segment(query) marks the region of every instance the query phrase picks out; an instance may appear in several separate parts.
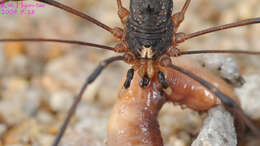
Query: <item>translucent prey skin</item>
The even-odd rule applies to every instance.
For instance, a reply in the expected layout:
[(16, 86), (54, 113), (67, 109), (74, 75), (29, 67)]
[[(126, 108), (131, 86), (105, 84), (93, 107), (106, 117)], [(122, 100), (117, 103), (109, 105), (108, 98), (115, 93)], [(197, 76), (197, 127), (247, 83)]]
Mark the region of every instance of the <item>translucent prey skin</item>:
[[(221, 103), (216, 96), (204, 87), (192, 79), (176, 71), (169, 69), (163, 69), (158, 65), (154, 70), (160, 70), (164, 72), (167, 81), (172, 91), (171, 95), (166, 95), (163, 91), (156, 76), (152, 79), (146, 88), (141, 88), (138, 83), (141, 77), (136, 73), (129, 88), (125, 90), (120, 86), (118, 94), (119, 98), (113, 110), (108, 126), (108, 140), (107, 142), (108, 146), (134, 145), (143, 146), (163, 146), (163, 143), (157, 118), (159, 112), (164, 103), (169, 102), (185, 105), (188, 107), (197, 111), (205, 111)], [(178, 57), (173, 59), (175, 64), (189, 70), (192, 72), (202, 77), (206, 80), (212, 83), (223, 92), (233, 98), (233, 100), (238, 101), (235, 95), (234, 95), (232, 87), (224, 81), (211, 73), (192, 60), (186, 57)]]

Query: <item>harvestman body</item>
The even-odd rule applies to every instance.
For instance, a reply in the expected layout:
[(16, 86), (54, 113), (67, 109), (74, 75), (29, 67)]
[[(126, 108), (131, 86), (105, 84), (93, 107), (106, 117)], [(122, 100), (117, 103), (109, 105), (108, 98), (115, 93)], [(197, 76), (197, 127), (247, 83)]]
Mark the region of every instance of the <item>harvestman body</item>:
[[(191, 1), (192, 0), (186, 0), (186, 1), (181, 11), (172, 15), (173, 1), (171, 0), (130, 0), (130, 12), (122, 6), (121, 0), (117, 0), (118, 8), (118, 14), (125, 28), (111, 28), (87, 15), (60, 3), (53, 0), (36, 0), (53, 6), (83, 18), (99, 26), (113, 34), (113, 36), (119, 39), (120, 43), (113, 48), (106, 46), (94, 44), (86, 42), (51, 39), (34, 38), (14, 39), (0, 39), (1, 42), (12, 41), (34, 41), (36, 42), (43, 41), (67, 43), (91, 46), (114, 51), (119, 53), (123, 53), (125, 55), (108, 58), (100, 63), (100, 64), (89, 77), (81, 89), (72, 106), (67, 117), (62, 126), (54, 142), (53, 146), (57, 146), (60, 140), (63, 135), (71, 117), (74, 113), (77, 106), (87, 86), (93, 82), (107, 65), (117, 61), (123, 61), (133, 66), (128, 70), (126, 80), (123, 85), (122, 96), (129, 88), (136, 72), (140, 78), (138, 88), (143, 90), (156, 80), (162, 91), (165, 96), (171, 95), (173, 91), (168, 82), (163, 71), (166, 69), (175, 71), (184, 74), (202, 85), (219, 98), (224, 105), (230, 108), (241, 117), (249, 128), (260, 137), (260, 132), (243, 113), (241, 109), (234, 101), (234, 100), (222, 92), (214, 86), (198, 76), (182, 68), (172, 64), (171, 57), (175, 57), (187, 54), (210, 53), (233, 53), (255, 55), (260, 55), (260, 52), (237, 51), (233, 50), (226, 51), (218, 50), (194, 51), (180, 51), (177, 47), (178, 44), (195, 37), (208, 33), (217, 31), (251, 24), (260, 23), (260, 18), (255, 18), (210, 28), (190, 34), (178, 33), (178, 29), (184, 18), (185, 13)], [(9, 1), (16, 1), (14, 0), (5, 0), (7, 1), (0, 2), (0, 4)]]

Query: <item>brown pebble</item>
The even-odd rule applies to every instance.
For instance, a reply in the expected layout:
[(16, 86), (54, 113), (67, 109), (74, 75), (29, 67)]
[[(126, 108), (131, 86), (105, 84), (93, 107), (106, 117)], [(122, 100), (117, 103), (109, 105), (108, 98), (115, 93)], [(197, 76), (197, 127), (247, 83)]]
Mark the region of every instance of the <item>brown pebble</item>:
[(56, 135), (57, 134), (60, 127), (58, 126), (52, 126), (48, 129), (48, 133), (52, 135)]
[(19, 55), (24, 54), (25, 50), (25, 46), (24, 43), (20, 43), (12, 42), (11, 43), (7, 43), (4, 48), (4, 52), (8, 59), (11, 59)]
[(62, 45), (58, 44), (53, 44), (49, 50), (48, 48), (49, 51), (47, 53), (47, 60), (51, 60), (59, 57), (63, 55), (64, 55), (65, 50), (64, 50), (60, 48), (64, 48)]

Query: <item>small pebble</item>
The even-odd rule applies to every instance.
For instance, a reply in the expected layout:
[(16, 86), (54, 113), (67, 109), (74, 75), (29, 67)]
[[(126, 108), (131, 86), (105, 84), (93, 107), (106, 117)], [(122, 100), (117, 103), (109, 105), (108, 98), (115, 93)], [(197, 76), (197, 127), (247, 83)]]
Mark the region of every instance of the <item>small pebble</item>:
[(193, 57), (201, 63), (201, 65), (213, 72), (217, 75), (226, 80), (226, 81), (234, 86), (239, 87), (243, 85), (244, 84), (244, 80), (240, 74), (240, 73), (238, 70), (238, 66), (235, 61), (230, 57), (225, 56), (221, 55), (212, 55), (206, 54), (208, 55), (194, 55)]
[(22, 107), (25, 113), (29, 115), (30, 116), (34, 116), (40, 107), (41, 99), (40, 101), (41, 97), (41, 93), (42, 93), (39, 89), (35, 88), (28, 88), (24, 96), (25, 96), (23, 102)]
[(27, 118), (27, 116), (23, 111), (21, 107), (21, 102), (20, 102), (17, 100), (5, 100), (0, 102), (0, 112), (4, 120), (7, 124), (9, 126), (11, 126), (16, 125), (20, 123)]
[(6, 133), (8, 127), (4, 124), (0, 124), (0, 138), (2, 139), (4, 134)]
[(260, 87), (260, 79), (258, 75), (249, 75), (244, 77), (246, 82), (241, 88), (238, 88), (235, 90), (241, 102), (241, 104), (242, 108), (247, 115), (251, 118), (257, 120), (259, 120), (260, 118), (260, 112), (256, 112), (256, 111), (260, 111), (260, 91), (259, 93)]
[(72, 105), (74, 96), (72, 96), (74, 95), (70, 93), (72, 92), (64, 91), (57, 91), (59, 92), (55, 92), (50, 98), (50, 102), (49, 100), (51, 108), (55, 111), (63, 112), (67, 112), (71, 105)]
[(103, 146), (105, 145), (103, 140), (101, 140), (92, 135), (88, 132), (71, 131), (70, 131), (66, 133), (60, 144), (60, 146)]
[(234, 125), (234, 120), (230, 113), (225, 110), (222, 106), (218, 106), (209, 110), (207, 118), (204, 121), (204, 123), (197, 138), (193, 141), (192, 146), (237, 146), (237, 142), (236, 131)]
[(53, 115), (52, 117), (51, 113), (44, 111), (39, 111), (37, 114), (37, 118), (36, 116), (37, 121), (39, 121), (41, 123), (46, 125), (51, 124), (52, 121), (53, 123)]

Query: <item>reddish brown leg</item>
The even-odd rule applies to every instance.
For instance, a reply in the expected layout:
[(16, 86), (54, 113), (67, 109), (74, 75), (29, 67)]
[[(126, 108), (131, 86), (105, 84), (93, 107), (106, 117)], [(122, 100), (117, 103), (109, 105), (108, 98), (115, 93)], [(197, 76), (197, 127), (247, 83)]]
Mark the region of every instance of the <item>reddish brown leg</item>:
[(116, 51), (114, 52), (123, 53), (130, 52), (130, 48), (129, 50), (128, 45), (125, 41), (122, 41), (122, 42), (116, 45), (114, 49)]
[(192, 33), (188, 34), (180, 33), (175, 34), (174, 39), (175, 39), (174, 42), (177, 43), (181, 43), (189, 39), (193, 38), (206, 34), (218, 31), (229, 29), (237, 27), (245, 26), (253, 24), (259, 24), (260, 22), (260, 17), (255, 17), (257, 18), (253, 18), (240, 21), (234, 23), (226, 24), (218, 26), (213, 27), (199, 31)]
[[(35, 0), (55, 7), (63, 10), (72, 14), (80, 17), (91, 22), (104, 29), (105, 30), (106, 30), (114, 35), (114, 37), (121, 39), (123, 36), (123, 30), (121, 28), (115, 27), (117, 28), (112, 28), (99, 21), (94, 18), (93, 18), (88, 15), (77, 10), (63, 4), (57, 1), (53, 0)], [(0, 4), (2, 4), (6, 2), (13, 1), (25, 1), (23, 0), (0, 0)]]
[(109, 32), (113, 33), (113, 29), (112, 28), (89, 16), (88, 15), (77, 10), (63, 4), (57, 1), (53, 0), (35, 0), (49, 5), (50, 5), (63, 10), (72, 14), (80, 17), (91, 22), (104, 29), (108, 31)]
[(167, 52), (169, 56), (174, 57), (178, 56), (180, 55), (180, 51), (177, 47), (176, 49), (177, 43), (176, 38), (179, 38), (179, 34), (184, 34), (182, 33), (176, 33), (181, 23), (183, 22), (186, 11), (191, 1), (192, 0), (186, 0), (186, 1), (181, 11), (176, 13), (172, 16), (172, 20), (174, 28), (174, 30), (172, 40), (172, 45), (168, 48), (168, 52)]
[(129, 16), (129, 12), (126, 8), (122, 6), (122, 4), (121, 0), (117, 0), (118, 10), (118, 15), (120, 18), (123, 25), (125, 25), (128, 17)]
[(177, 48), (176, 49), (175, 45), (171, 45), (168, 49), (167, 54), (168, 55), (171, 57), (176, 57), (182, 55), (181, 53), (183, 52), (181, 51)]
[(191, 1), (192, 0), (186, 0), (186, 1), (181, 11), (176, 13), (172, 16), (173, 26), (174, 24), (174, 30), (176, 33), (180, 25), (183, 21), (184, 19), (185, 13)]
[(48, 38), (7, 38), (3, 39), (0, 39), (0, 42), (45, 42), (60, 43), (73, 44), (87, 46), (99, 48), (113, 51), (116, 51), (116, 48), (108, 47), (110, 46), (101, 45), (93, 43), (86, 42), (82, 41), (70, 40), (54, 39)]
[[(128, 45), (125, 40), (125, 27), (124, 30), (123, 30), (119, 28), (117, 28), (119, 29), (114, 31), (114, 32), (120, 34), (118, 35), (119, 37), (117, 38), (121, 39), (121, 42), (115, 46), (115, 51), (120, 53), (125, 52), (129, 52), (130, 50), (128, 49)], [(118, 10), (118, 16), (119, 16), (121, 21), (124, 26), (125, 26), (127, 19), (129, 15), (129, 11), (124, 7), (123, 6), (121, 0), (117, 0)]]

